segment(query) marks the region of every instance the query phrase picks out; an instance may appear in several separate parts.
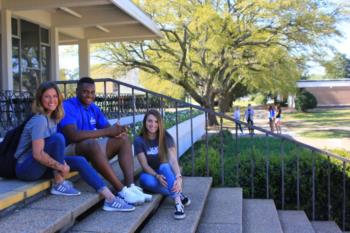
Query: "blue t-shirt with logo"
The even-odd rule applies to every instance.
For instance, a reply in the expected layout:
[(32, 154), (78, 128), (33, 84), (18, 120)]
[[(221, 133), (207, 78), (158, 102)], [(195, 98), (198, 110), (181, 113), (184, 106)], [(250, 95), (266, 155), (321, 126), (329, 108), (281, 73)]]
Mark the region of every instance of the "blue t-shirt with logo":
[[(139, 155), (138, 154), (143, 152), (145, 154), (147, 161), (148, 165), (152, 168), (156, 170), (158, 169), (160, 165), (159, 152), (158, 138), (157, 138), (153, 140), (148, 140), (143, 137), (143, 136), (139, 136), (135, 138), (134, 143), (134, 149), (135, 155)], [(166, 143), (167, 148), (170, 148), (175, 146), (174, 140), (173, 139), (170, 134), (166, 133)]]
[[(63, 104), (65, 115), (61, 121), (58, 126), (58, 131), (61, 132), (64, 127), (68, 125), (76, 125), (77, 130), (93, 130), (105, 128), (109, 126), (108, 120), (107, 119), (98, 106), (93, 103), (88, 106), (84, 106), (77, 97), (73, 97), (64, 101)], [(71, 144), (70, 143), (65, 136), (67, 144)]]

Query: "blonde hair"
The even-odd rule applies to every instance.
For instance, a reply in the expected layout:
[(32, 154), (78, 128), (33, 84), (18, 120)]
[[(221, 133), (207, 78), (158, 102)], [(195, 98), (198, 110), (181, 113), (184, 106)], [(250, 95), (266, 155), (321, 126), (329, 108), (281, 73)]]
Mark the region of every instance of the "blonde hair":
[(166, 141), (167, 132), (165, 131), (163, 120), (160, 114), (157, 110), (151, 109), (145, 114), (143, 121), (143, 126), (141, 130), (140, 136), (144, 137), (147, 142), (148, 138), (148, 131), (146, 127), (146, 122), (149, 115), (153, 115), (157, 119), (158, 123), (158, 129), (157, 133), (158, 141), (158, 151), (160, 162), (163, 163), (168, 161), (168, 149)]
[(57, 107), (53, 112), (50, 117), (52, 119), (57, 123), (64, 117), (64, 111), (62, 106), (63, 98), (63, 97), (57, 85), (53, 82), (49, 81), (50, 82), (45, 82), (40, 85), (36, 92), (35, 99), (32, 105), (32, 113), (37, 114), (46, 114), (46, 111), (43, 106), (41, 100), (43, 95), (46, 91), (50, 89), (54, 89), (56, 92), (58, 96), (58, 103)]

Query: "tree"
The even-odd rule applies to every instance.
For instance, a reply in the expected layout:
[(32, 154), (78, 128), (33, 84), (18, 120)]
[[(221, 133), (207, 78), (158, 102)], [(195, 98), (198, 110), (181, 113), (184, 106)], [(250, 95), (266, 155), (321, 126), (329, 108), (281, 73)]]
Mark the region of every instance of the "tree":
[[(302, 56), (324, 46), (323, 39), (339, 34), (335, 26), (343, 14), (344, 7), (333, 6), (326, 1), (312, 0), (288, 1), (234, 0), (217, 0), (213, 1), (195, 0), (179, 0), (175, 1), (155, 0), (142, 0), (136, 1), (159, 25), (165, 38), (158, 40), (116, 44), (112, 43), (103, 44), (96, 47), (98, 56), (108, 65), (113, 64), (131, 68), (137, 68), (183, 87), (189, 95), (202, 106), (214, 110), (214, 101), (219, 100), (220, 111), (225, 112), (235, 98), (239, 97), (238, 93), (244, 93), (248, 91), (261, 90), (272, 92), (286, 92), (295, 86), (295, 82), (301, 74), (299, 67)], [(216, 118), (209, 113), (209, 124), (217, 123)]]
[(322, 65), (325, 67), (326, 71), (326, 75), (327, 79), (339, 79), (350, 78), (350, 59), (347, 58), (346, 55), (341, 53), (337, 52), (333, 58), (332, 60), (323, 62)]

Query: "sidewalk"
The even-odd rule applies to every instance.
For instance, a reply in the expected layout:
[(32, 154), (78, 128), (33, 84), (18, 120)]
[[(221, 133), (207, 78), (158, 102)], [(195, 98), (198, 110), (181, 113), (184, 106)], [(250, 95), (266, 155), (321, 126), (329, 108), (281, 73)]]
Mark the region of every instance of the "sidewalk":
[[(325, 150), (340, 149), (350, 151), (350, 137), (334, 138), (327, 138), (305, 137), (301, 136), (305, 132), (311, 131), (315, 132), (320, 131), (350, 131), (350, 126), (344, 125), (333, 126), (331, 127), (319, 126), (317, 127), (308, 125), (308, 123), (300, 121), (286, 121), (284, 117), (282, 120), (282, 134), (291, 136), (294, 139), (301, 142), (317, 148)], [(266, 110), (257, 109), (256, 112), (255, 124), (260, 127), (265, 129), (269, 129), (268, 121), (267, 116)], [(300, 125), (303, 125), (302, 129), (300, 129)], [(287, 111), (291, 111), (288, 108)], [(298, 128), (295, 126), (299, 126)]]

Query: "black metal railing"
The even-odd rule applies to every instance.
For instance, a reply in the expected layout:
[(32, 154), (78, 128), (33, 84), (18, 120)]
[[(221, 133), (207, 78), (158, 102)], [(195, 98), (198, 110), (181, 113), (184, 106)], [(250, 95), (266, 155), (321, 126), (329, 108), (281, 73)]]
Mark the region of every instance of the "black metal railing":
[[(245, 122), (235, 121), (232, 117), (192, 104), (125, 83), (110, 79), (98, 79), (96, 83), (102, 83), (103, 94), (98, 95), (96, 99), (97, 103), (109, 117), (120, 118), (124, 116), (132, 116), (132, 131), (135, 136), (135, 115), (144, 113), (150, 108), (157, 108), (161, 113), (172, 112), (176, 113), (176, 126), (178, 122), (177, 112), (181, 109), (187, 109), (191, 116), (195, 110), (202, 112), (205, 116), (204, 131), (202, 139), (203, 147), (194, 141), (194, 134), (197, 130), (190, 117), (190, 134), (191, 148), (188, 152), (189, 174), (193, 176), (200, 175), (217, 177), (216, 185), (227, 186), (239, 186), (243, 187), (245, 197), (258, 198), (272, 198), (279, 209), (294, 209), (305, 210), (311, 220), (335, 220), (343, 230), (350, 230), (349, 216), (350, 212), (350, 203), (347, 197), (350, 182), (348, 174), (350, 160), (329, 152), (299, 142), (287, 136), (275, 134), (262, 128), (254, 126), (248, 126)], [(77, 81), (57, 81), (66, 96), (69, 96), (68, 90), (74, 90)], [(245, 128), (252, 127), (255, 131), (255, 135), (239, 135), (236, 123), (241, 123)], [(215, 115), (219, 121), (219, 125), (214, 127), (208, 124), (209, 114)], [(5, 114), (5, 119), (12, 117), (1, 107), (1, 120)], [(180, 128), (176, 127), (175, 141), (179, 142)], [(112, 90), (108, 92), (108, 85), (113, 86)], [(216, 166), (216, 171), (212, 166)]]

